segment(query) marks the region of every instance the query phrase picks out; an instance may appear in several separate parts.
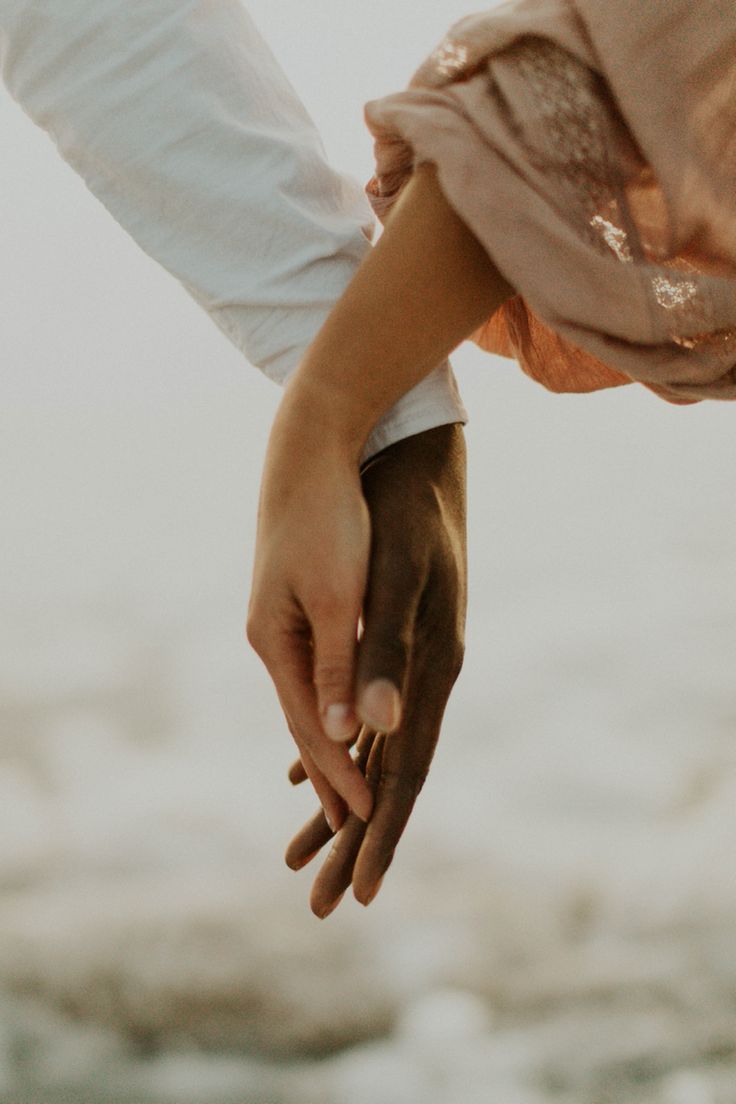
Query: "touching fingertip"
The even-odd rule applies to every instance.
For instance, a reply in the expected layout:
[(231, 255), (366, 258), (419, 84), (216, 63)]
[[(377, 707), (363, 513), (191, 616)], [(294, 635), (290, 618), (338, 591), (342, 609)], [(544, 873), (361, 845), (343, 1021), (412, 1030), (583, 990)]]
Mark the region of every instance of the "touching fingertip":
[(367, 685), (360, 696), (359, 706), (361, 717), (366, 724), (378, 731), (385, 732), (392, 732), (398, 727), (401, 719), (401, 700), (399, 692), (395, 684), (386, 678), (374, 679)]

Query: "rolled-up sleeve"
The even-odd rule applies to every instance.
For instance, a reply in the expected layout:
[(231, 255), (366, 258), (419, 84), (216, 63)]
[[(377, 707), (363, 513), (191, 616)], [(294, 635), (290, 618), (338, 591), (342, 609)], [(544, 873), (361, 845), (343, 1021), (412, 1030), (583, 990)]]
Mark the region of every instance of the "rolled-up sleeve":
[[(10, 93), (37, 124), (51, 134), (61, 154), (135, 241), (179, 280), (249, 361), (279, 383), (286, 381), (369, 248), (373, 220), (359, 185), (329, 167), (315, 126), (239, 0), (0, 0), (0, 68)], [(370, 452), (425, 428), (465, 418), (451, 372), (444, 364), (400, 402), (376, 428)]]

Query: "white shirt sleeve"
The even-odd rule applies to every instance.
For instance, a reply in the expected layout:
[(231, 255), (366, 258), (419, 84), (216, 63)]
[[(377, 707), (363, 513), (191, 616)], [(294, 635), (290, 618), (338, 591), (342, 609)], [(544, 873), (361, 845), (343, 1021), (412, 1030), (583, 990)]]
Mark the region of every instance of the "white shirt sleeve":
[[(140, 246), (175, 276), (248, 359), (281, 384), (297, 364), (368, 249), (374, 221), (359, 185), (329, 167), (314, 124), (239, 0), (0, 0), (0, 69), (8, 89), (34, 121), (53, 137), (62, 155)], [(375, 429), (366, 456), (410, 434), (466, 418), (449, 365), (445, 364), (404, 397)]]

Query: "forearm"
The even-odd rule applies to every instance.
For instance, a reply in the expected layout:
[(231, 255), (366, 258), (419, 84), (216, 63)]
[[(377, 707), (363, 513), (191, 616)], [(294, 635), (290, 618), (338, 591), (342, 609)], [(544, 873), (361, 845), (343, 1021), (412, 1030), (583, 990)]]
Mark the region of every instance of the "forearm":
[(476, 239), (443, 197), (432, 165), (419, 167), (392, 215), (380, 242), (363, 263), (311, 346), (286, 395), (285, 417), (291, 412), (338, 437), (353, 455), (358, 455), (372, 427), (384, 412), (479, 326), (513, 292)]

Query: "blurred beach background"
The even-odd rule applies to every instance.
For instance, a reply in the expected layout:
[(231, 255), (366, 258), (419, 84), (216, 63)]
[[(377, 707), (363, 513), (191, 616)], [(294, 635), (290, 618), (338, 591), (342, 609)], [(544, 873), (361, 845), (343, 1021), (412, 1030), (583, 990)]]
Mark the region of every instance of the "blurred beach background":
[[(622, 1104), (733, 1104), (736, 1099), (736, 778), (734, 410), (729, 404), (675, 408), (634, 387), (590, 397), (549, 396), (508, 363), (463, 347), (454, 362), (469, 411), (471, 592), (466, 665), (451, 703), (433, 771), (380, 896), (367, 911), (348, 898), (327, 922), (316, 921), (306, 906), (313, 869), (294, 875), (282, 864), (284, 845), (313, 809), (314, 799), (285, 780), (294, 753), (267, 677), (243, 640), (259, 470), (278, 391), (241, 358), (173, 280), (139, 251), (4, 93), (0, 97), (0, 319), (0, 1100), (1, 1104)], [(438, 0), (420, 13), (410, 1), (256, 0), (249, 7), (316, 120), (333, 161), (360, 180), (371, 174), (371, 147), (362, 120), (362, 102), (398, 88), (464, 9), (459, 0)]]

